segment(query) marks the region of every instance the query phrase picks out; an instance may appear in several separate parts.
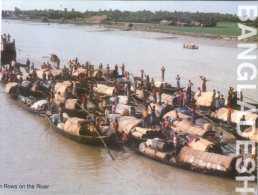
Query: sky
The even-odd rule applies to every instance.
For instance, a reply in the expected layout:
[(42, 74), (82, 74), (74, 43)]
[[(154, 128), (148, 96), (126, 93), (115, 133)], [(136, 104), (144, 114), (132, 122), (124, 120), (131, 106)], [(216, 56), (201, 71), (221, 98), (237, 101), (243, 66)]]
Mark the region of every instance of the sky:
[(133, 11), (143, 10), (144, 9), (154, 11), (162, 10), (175, 11), (184, 11), (197, 12), (195, 11), (204, 12), (215, 12), (224, 13), (237, 14), (237, 6), (245, 4), (257, 4), (257, 2), (245, 1), (180, 1), (119, 1), (101, 1), (97, 0), (93, 1), (81, 0), (0, 0), (3, 1), (2, 4), (4, 10), (14, 10), (14, 7), (18, 7), (22, 10), (39, 9), (57, 9), (62, 10), (66, 7), (70, 11), (73, 7), (76, 11), (80, 11), (91, 10), (96, 11), (100, 9), (104, 10), (115, 9)]

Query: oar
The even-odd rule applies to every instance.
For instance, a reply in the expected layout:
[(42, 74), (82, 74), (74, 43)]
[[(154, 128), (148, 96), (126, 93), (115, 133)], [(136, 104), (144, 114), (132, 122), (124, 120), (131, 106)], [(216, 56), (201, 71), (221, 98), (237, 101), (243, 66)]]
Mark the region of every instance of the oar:
[(93, 123), (90, 124), (94, 127), (93, 128), (98, 135), (102, 142), (107, 152), (110, 156), (112, 159), (112, 160), (116, 160), (115, 159), (111, 153), (109, 149), (104, 141), (97, 130), (96, 129)]

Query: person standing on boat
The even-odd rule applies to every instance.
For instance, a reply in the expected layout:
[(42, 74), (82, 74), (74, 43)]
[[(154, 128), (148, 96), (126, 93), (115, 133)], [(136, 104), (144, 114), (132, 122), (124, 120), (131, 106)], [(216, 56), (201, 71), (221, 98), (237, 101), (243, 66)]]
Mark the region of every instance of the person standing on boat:
[(215, 107), (215, 99), (216, 95), (216, 91), (214, 88), (213, 92), (212, 97), (211, 107), (213, 111)]
[(215, 108), (217, 111), (220, 107), (220, 95), (216, 97), (215, 98)]
[(234, 112), (230, 105), (228, 105), (227, 110), (227, 127), (231, 127), (231, 114)]
[(123, 76), (125, 72), (125, 67), (124, 62), (121, 67), (122, 73)]
[(206, 86), (206, 82), (210, 80), (205, 79), (207, 78), (203, 76), (200, 76), (200, 77), (202, 81), (202, 92), (206, 92), (207, 91)]
[(161, 76), (161, 81), (164, 82), (164, 81), (165, 67), (163, 65), (161, 68), (162, 78)]
[(11, 37), (9, 33), (7, 36), (7, 42), (10, 43), (10, 42)]
[(131, 93), (129, 88), (127, 88), (126, 93), (128, 101), (128, 104), (130, 104), (131, 100), (131, 94), (130, 96)]
[(43, 82), (47, 81), (46, 80), (46, 76), (47, 76), (45, 72), (46, 71), (43, 71), (42, 78)]
[(96, 130), (101, 134), (103, 133), (100, 131), (101, 121), (101, 120), (98, 116), (96, 119), (95, 126)]
[(144, 128), (148, 128), (148, 109), (146, 105), (144, 109), (142, 112), (143, 119), (142, 120), (142, 127)]
[(184, 104), (184, 94), (182, 90), (181, 90), (178, 95), (179, 102), (180, 106), (180, 108), (183, 108)]
[(177, 154), (178, 140), (177, 132), (174, 132), (173, 138), (173, 142), (175, 151), (175, 154)]
[(32, 72), (32, 76), (35, 81), (37, 77), (37, 73), (35, 68), (34, 67), (34, 63), (32, 63), (32, 70), (31, 68)]
[(192, 114), (191, 112), (192, 118), (192, 123), (195, 124), (196, 124), (196, 110), (195, 105), (192, 110)]
[(170, 133), (171, 127), (170, 129), (171, 123), (169, 117), (170, 116), (166, 116), (166, 117), (163, 124), (163, 131), (162, 132), (165, 139), (166, 140), (168, 141), (171, 137), (170, 138)]
[(150, 80), (149, 75), (145, 75), (146, 79), (147, 88), (146, 88), (147, 90), (150, 83)]
[(224, 143), (223, 132), (221, 132), (219, 138), (220, 143)]
[(27, 69), (29, 73), (30, 67), (30, 62), (29, 58), (27, 58), (26, 63)]
[(227, 99), (228, 103), (227, 104), (232, 107), (233, 107), (233, 93), (230, 91), (229, 90)]
[(114, 99), (114, 102), (116, 106), (119, 104), (119, 97), (116, 95)]
[(199, 88), (198, 86), (197, 97), (200, 97), (202, 94), (202, 90), (201, 92), (200, 86)]
[(89, 101), (93, 101), (93, 85), (90, 86), (89, 95)]
[(109, 124), (109, 120), (110, 112), (108, 108), (106, 106), (105, 110), (104, 115), (105, 113), (105, 124)]
[(220, 107), (224, 107), (225, 105), (225, 99), (223, 95), (222, 94), (219, 102), (220, 102)]
[(14, 59), (11, 61), (11, 64), (10, 69), (9, 69), (11, 73), (15, 70), (16, 62)]
[(59, 109), (59, 121), (57, 122), (62, 123), (63, 121), (63, 108), (61, 106)]
[(118, 65), (116, 63), (115, 67), (115, 71), (119, 72), (118, 71)]
[(156, 115), (155, 110), (156, 112), (155, 106), (151, 107), (150, 105), (151, 113), (150, 119), (152, 120), (150, 120), (151, 124), (151, 128), (153, 128), (154, 130), (156, 121)]
[(177, 85), (177, 89), (180, 89), (180, 77), (178, 73), (176, 77)]
[(161, 104), (161, 97), (164, 89), (164, 85), (162, 82), (159, 88), (158, 93), (159, 104)]
[(109, 76), (110, 72), (110, 67), (108, 63), (106, 68), (107, 72), (107, 76)]
[(157, 89), (155, 85), (152, 87), (152, 89), (153, 103), (156, 104), (157, 102)]
[(154, 78), (152, 78), (151, 81), (150, 85), (151, 83), (151, 90), (153, 86), (155, 86)]
[(99, 65), (99, 70), (102, 70), (103, 66), (101, 62)]
[(82, 109), (87, 109), (87, 96), (86, 95), (82, 95), (82, 101), (81, 99), (82, 105)]
[(246, 122), (245, 115), (243, 115), (240, 120), (240, 130), (243, 132), (246, 128)]
[(143, 81), (144, 70), (142, 68), (141, 71), (141, 80)]
[(148, 91), (147, 90), (143, 88), (143, 97), (144, 95), (143, 104), (146, 105), (147, 105)]
[(116, 108), (115, 102), (114, 104), (113, 102), (111, 109), (111, 113), (114, 114), (115, 114)]
[(117, 133), (119, 129), (118, 119), (116, 117), (113, 121), (113, 126), (115, 133)]
[(193, 86), (193, 82), (192, 84), (191, 80), (189, 80), (188, 85), (186, 92), (186, 104), (188, 105), (191, 101), (191, 93), (192, 95), (191, 87)]
[(242, 103), (243, 101), (243, 95), (242, 91), (240, 91), (240, 95), (239, 99)]

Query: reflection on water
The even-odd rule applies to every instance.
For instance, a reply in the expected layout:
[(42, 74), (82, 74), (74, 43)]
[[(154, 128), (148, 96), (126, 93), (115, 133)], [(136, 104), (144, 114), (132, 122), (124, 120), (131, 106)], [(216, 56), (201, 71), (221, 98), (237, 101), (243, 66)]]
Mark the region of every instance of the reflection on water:
[[(116, 160), (112, 161), (103, 147), (93, 147), (74, 142), (54, 132), (48, 125), (46, 120), (28, 113), (20, 108), (11, 98), (0, 92), (0, 184), (6, 183), (11, 184), (49, 184), (50, 188), (47, 193), (70, 194), (76, 193), (87, 194), (197, 194), (235, 194), (235, 186), (243, 186), (232, 180), (204, 175), (162, 164), (139, 155), (129, 150), (125, 153), (118, 150), (111, 150)], [(178, 72), (181, 76), (183, 85), (190, 79), (194, 82), (196, 87), (201, 84), (198, 76), (203, 74), (212, 80), (207, 84), (209, 89), (216, 87), (224, 90), (227, 86), (236, 84), (234, 72), (237, 64), (236, 56), (239, 52), (231, 42), (199, 40), (194, 42), (199, 43), (199, 51), (181, 49), (183, 43), (193, 41), (193, 39), (179, 37), (171, 39), (165, 39), (172, 36), (156, 33), (126, 32), (114, 30), (108, 31), (99, 27), (88, 27), (68, 25), (51, 25), (27, 23), (15, 21), (3, 22), (3, 32), (9, 33), (16, 39), (17, 47), (22, 50), (18, 52), (18, 60), (25, 61), (29, 54), (30, 59), (38, 65), (46, 59), (42, 57), (55, 52), (60, 56), (61, 62), (64, 66), (68, 60), (77, 56), (82, 62), (89, 60), (95, 64), (100, 62), (112, 64), (125, 62), (127, 70), (137, 74), (142, 67), (157, 80), (160, 76), (159, 71), (160, 65), (166, 65), (166, 80), (175, 85), (175, 76)], [(249, 96), (254, 98), (254, 94), (250, 93)]]

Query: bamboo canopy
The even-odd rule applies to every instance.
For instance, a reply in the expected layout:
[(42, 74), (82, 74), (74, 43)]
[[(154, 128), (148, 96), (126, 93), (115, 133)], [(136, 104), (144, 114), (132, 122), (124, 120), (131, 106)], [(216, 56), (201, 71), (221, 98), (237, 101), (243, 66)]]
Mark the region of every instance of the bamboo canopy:
[[(166, 118), (168, 116), (173, 119), (177, 118), (176, 117), (176, 111), (174, 110), (171, 111), (166, 113), (163, 117), (164, 118)], [(178, 112), (179, 118), (183, 119), (187, 119), (191, 117), (180, 112)]]
[(97, 84), (97, 86), (93, 87), (94, 92), (102, 95), (113, 96), (115, 88), (116, 87), (112, 87), (102, 84)]
[(49, 75), (50, 71), (54, 77), (59, 76), (63, 75), (62, 74), (62, 70), (61, 69), (57, 69), (53, 68), (55, 69), (40, 69), (36, 71), (38, 78), (41, 79), (43, 78), (43, 73), (45, 72), (46, 75)]
[(86, 120), (84, 119), (79, 118), (75, 117), (71, 118), (68, 118), (65, 123), (64, 126), (64, 131), (65, 131), (70, 134), (80, 136), (80, 128), (83, 123), (85, 123)]
[(187, 146), (184, 146), (179, 153), (176, 158), (176, 162), (182, 164), (187, 165), (191, 165), (198, 168), (226, 172), (230, 171), (233, 168), (232, 165), (234, 157), (228, 156), (212, 153), (202, 151), (193, 149)]
[(196, 92), (194, 98), (196, 101), (196, 105), (199, 106), (206, 107), (210, 107), (212, 106), (212, 102), (213, 92), (201, 92), (201, 96), (198, 97), (198, 92)]
[(86, 74), (87, 72), (88, 71), (84, 68), (78, 68), (71, 74), (74, 76), (78, 76), (80, 74)]
[(194, 139), (189, 143), (188, 144), (189, 147), (195, 150), (206, 151), (208, 151), (209, 148), (214, 146), (214, 143), (211, 142), (205, 139), (201, 138), (198, 138)]
[(142, 120), (136, 118), (131, 116), (126, 116), (122, 117), (118, 119), (119, 131), (123, 131), (128, 134), (135, 129), (136, 126), (142, 123)]
[(201, 126), (195, 125), (186, 120), (181, 120), (183, 121), (174, 121), (173, 125), (175, 128), (175, 130), (181, 132), (194, 135), (197, 135), (203, 137), (206, 132), (211, 130), (210, 127)]
[[(258, 116), (257, 114), (251, 113), (235, 110), (233, 110), (233, 113), (231, 115), (231, 122), (237, 124), (235, 123), (239, 123), (240, 120), (243, 115), (245, 115), (246, 122), (248, 125), (248, 121), (251, 121), (253, 123), (257, 120)], [(227, 122), (227, 108), (221, 108), (216, 111), (212, 113), (211, 114), (212, 117), (222, 121)]]

